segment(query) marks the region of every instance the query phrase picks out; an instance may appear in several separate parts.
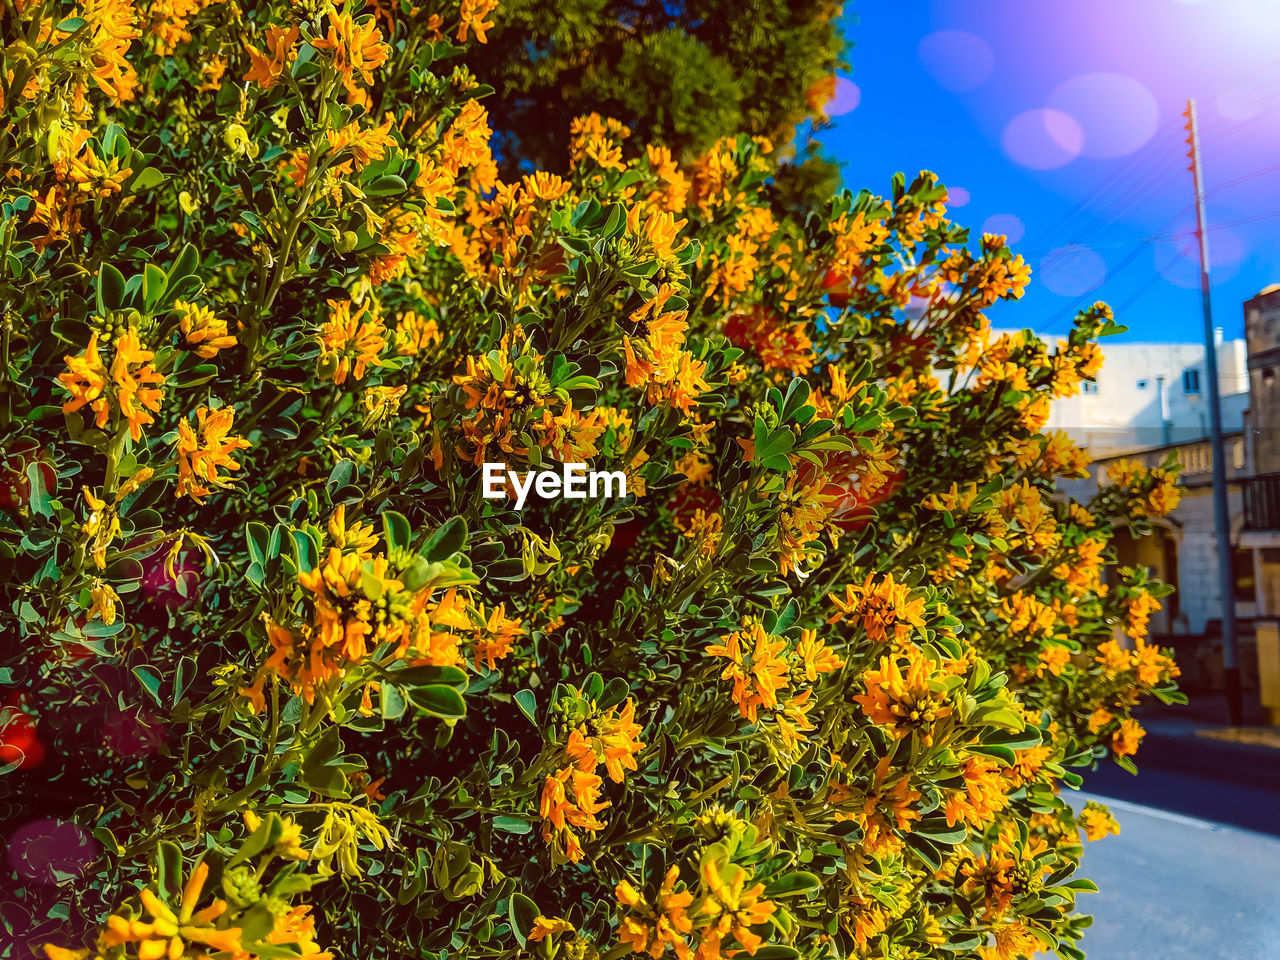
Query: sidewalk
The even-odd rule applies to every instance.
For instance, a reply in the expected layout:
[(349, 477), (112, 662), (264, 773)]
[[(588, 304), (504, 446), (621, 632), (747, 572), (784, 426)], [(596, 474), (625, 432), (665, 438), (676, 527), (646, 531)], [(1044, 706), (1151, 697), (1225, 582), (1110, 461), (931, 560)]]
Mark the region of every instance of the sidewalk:
[[(1174, 771), (1202, 778), (1280, 790), (1280, 728), (1252, 724), (1234, 728), (1217, 719), (1226, 715), (1222, 696), (1202, 695), (1185, 706), (1155, 704), (1139, 711), (1135, 716), (1148, 732), (1135, 758), (1140, 770), (1145, 767)], [(1261, 719), (1248, 714), (1247, 719)]]
[(1103, 760), (1096, 771), (1082, 771), (1085, 791), (1163, 811), (1280, 837), (1280, 730), (1259, 726), (1234, 728), (1218, 720), (1225, 719), (1226, 708), (1221, 696), (1203, 695), (1190, 706), (1146, 706), (1135, 715), (1148, 731), (1134, 759), (1140, 773), (1134, 777), (1109, 760)]

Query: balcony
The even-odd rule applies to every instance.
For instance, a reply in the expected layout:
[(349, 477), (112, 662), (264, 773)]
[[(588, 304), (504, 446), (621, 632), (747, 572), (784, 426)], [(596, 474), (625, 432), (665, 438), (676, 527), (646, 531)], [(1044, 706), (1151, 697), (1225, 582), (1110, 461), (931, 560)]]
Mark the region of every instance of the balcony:
[(1269, 473), (1241, 479), (1244, 511), (1244, 529), (1257, 531), (1268, 530), (1280, 530), (1280, 473)]

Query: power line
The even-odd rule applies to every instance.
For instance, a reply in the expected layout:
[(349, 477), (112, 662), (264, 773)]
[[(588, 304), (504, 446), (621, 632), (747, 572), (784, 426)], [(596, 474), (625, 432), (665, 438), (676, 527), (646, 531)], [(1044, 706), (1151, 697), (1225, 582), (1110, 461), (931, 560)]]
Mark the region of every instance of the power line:
[[(1187, 206), (1180, 210), (1172, 217), (1160, 226), (1152, 236), (1138, 246), (1113, 269), (1109, 273), (1108, 279), (1112, 279), (1137, 259), (1140, 254), (1145, 250), (1147, 243), (1153, 241), (1160, 233), (1190, 210), (1193, 206)], [(1092, 292), (1076, 300), (1053, 318), (1045, 328), (1046, 332), (1052, 331), (1065, 320), (1070, 320), (1086, 302), (1094, 298)]]

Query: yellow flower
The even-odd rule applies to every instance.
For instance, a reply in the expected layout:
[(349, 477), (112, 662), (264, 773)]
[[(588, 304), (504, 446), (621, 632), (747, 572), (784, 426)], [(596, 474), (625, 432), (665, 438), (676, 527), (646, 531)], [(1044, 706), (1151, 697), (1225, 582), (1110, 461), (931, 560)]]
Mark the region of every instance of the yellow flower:
[(71, 160), (68, 166), (68, 176), (71, 181), (76, 183), (80, 191), (95, 197), (105, 198), (122, 191), (124, 181), (133, 173), (131, 168), (121, 169), (119, 157), (113, 157), (108, 161), (104, 161), (89, 149), (82, 156)]
[(332, 51), (334, 68), (341, 77), (348, 93), (354, 94), (358, 91), (355, 82), (357, 75), (367, 84), (373, 84), (373, 71), (381, 67), (390, 55), (390, 47), (382, 41), (382, 35), (373, 17), (363, 18), (363, 23), (358, 23), (349, 13), (330, 7), (328, 12), (329, 24), (327, 35), (312, 40), (312, 46), (320, 50)]
[(527, 939), (532, 942), (538, 942), (546, 937), (561, 933), (571, 933), (575, 931), (574, 926), (568, 921), (559, 917), (549, 918), (539, 915), (535, 918), (533, 930), (529, 934)]
[(1057, 644), (1043, 648), (1040, 652), (1039, 657), (1040, 662), (1036, 671), (1037, 677), (1043, 677), (1046, 670), (1055, 677), (1061, 675), (1063, 669), (1070, 659), (1071, 654), (1067, 647)]
[(669, 945), (675, 948), (677, 956), (688, 960), (691, 952), (684, 938), (693, 931), (693, 922), (688, 912), (694, 900), (693, 892), (687, 890), (679, 891), (675, 889), (679, 879), (679, 866), (673, 865), (667, 870), (655, 901), (652, 905), (648, 904), (628, 880), (622, 880), (615, 886), (615, 897), (620, 905), (627, 908), (627, 914), (620, 922), (618, 936), (621, 943), (630, 946), (632, 953), (646, 953), (656, 960), (663, 955)]
[(487, 43), (486, 31), (494, 26), (492, 22), (485, 22), (484, 18), (498, 8), (498, 0), (461, 0), (460, 9), (460, 22), (456, 37), (458, 43), (467, 42), (469, 29), (474, 31), (478, 42)]
[(61, 406), (64, 413), (74, 412), (87, 405), (94, 414), (94, 425), (100, 429), (106, 426), (110, 415), (110, 402), (103, 392), (107, 382), (107, 371), (98, 351), (98, 334), (94, 333), (84, 352), (78, 356), (66, 356), (67, 371), (59, 375), (59, 380), (73, 397)]
[(1112, 734), (1112, 749), (1118, 756), (1129, 756), (1135, 754), (1146, 733), (1138, 722), (1131, 718), (1125, 718), (1121, 722), (1118, 730)]
[(392, 118), (388, 117), (381, 126), (362, 129), (358, 120), (352, 122), (330, 134), (329, 139), (331, 149), (335, 154), (345, 149), (350, 151), (352, 160), (338, 165), (333, 169), (338, 173), (350, 173), (353, 163), (355, 170), (361, 170), (370, 163), (380, 160), (384, 157), (388, 148), (396, 145), (391, 133)]
[(136, 442), (141, 439), (141, 427), (153, 423), (154, 418), (149, 411), (158, 413), (163, 396), (160, 386), (166, 378), (156, 370), (150, 361), (154, 358), (155, 352), (142, 348), (136, 328), (131, 327), (116, 342), (110, 370), (115, 389), (115, 397), (118, 408), (127, 421), (131, 438)]
[[(217, 922), (228, 910), (226, 901), (216, 899), (201, 911), (196, 909), (209, 873), (209, 866), (202, 862), (193, 871), (184, 888), (176, 910), (162, 900), (148, 887), (140, 891), (137, 897), (150, 921), (131, 919), (115, 914), (109, 916), (98, 938), (97, 953), (115, 955), (119, 952), (112, 948), (133, 944), (138, 960), (156, 960), (186, 956), (189, 949), (201, 955), (211, 952), (243, 953), (240, 927), (218, 927)], [(46, 957), (51, 960), (88, 957), (88, 951), (73, 951), (45, 944)]]
[(349, 300), (328, 299), (327, 303), (330, 309), (329, 318), (323, 325), (317, 339), (321, 346), (321, 360), (334, 363), (333, 382), (338, 385), (344, 383), (350, 373), (357, 380), (363, 379), (369, 364), (379, 365), (379, 355), (386, 345), (386, 332), (380, 317), (374, 316), (366, 317), (368, 306), (364, 305), (352, 316), (353, 303)]
[(730, 661), (721, 674), (722, 679), (733, 680), (732, 695), (743, 717), (755, 723), (760, 705), (773, 710), (778, 704), (777, 692), (789, 684), (789, 666), (782, 654), (787, 648), (787, 640), (768, 634), (760, 623), (754, 622), (742, 631), (738, 631), (721, 638), (721, 642), (706, 647), (705, 655), (724, 657)]
[[(922, 743), (927, 746), (933, 745), (934, 724), (952, 713), (945, 689), (937, 679), (934, 663), (914, 646), (906, 646), (899, 655), (881, 657), (879, 669), (869, 669), (862, 677), (867, 694), (853, 697), (872, 722), (889, 730), (899, 740), (914, 732), (919, 734)], [(899, 663), (900, 658), (906, 660), (907, 668), (904, 673)]]
[(836, 671), (842, 668), (845, 664), (818, 636), (815, 629), (801, 629), (801, 639), (797, 645), (795, 652), (802, 678), (811, 683), (815, 682), (819, 675)]
[(1005, 789), (1010, 785), (997, 773), (997, 761), (983, 757), (969, 757), (965, 762), (961, 772), (964, 780), (964, 788), (948, 792), (944, 812), (949, 826), (963, 822), (978, 830), (983, 829), (994, 821), (996, 814), (1007, 806), (1009, 802)]
[(1088, 721), (1088, 728), (1091, 733), (1098, 733), (1114, 719), (1114, 714), (1103, 708), (1097, 708), (1091, 715)]
[(628, 232), (647, 247), (660, 262), (668, 262), (673, 260), (676, 252), (684, 246), (676, 247), (675, 242), (678, 232), (687, 224), (687, 220), (677, 220), (672, 213), (660, 210), (651, 211), (647, 218), (641, 223), (641, 206), (637, 204), (630, 209), (627, 218)]
[(1087, 840), (1091, 842), (1099, 840), (1108, 835), (1119, 835), (1120, 831), (1119, 825), (1115, 819), (1105, 807), (1090, 800), (1077, 818), (1077, 822), (1084, 831)]
[(112, 586), (97, 578), (93, 578), (90, 588), (90, 593), (92, 605), (87, 615), (90, 620), (98, 616), (107, 626), (114, 623), (117, 615), (116, 606), (120, 599), (118, 595)]
[(1103, 675), (1108, 679), (1112, 679), (1129, 669), (1130, 663), (1129, 653), (1114, 640), (1109, 640), (1099, 645), (1094, 660), (1103, 666)]
[(837, 611), (828, 618), (828, 623), (840, 622), (847, 616), (864, 629), (869, 639), (875, 642), (888, 642), (891, 633), (894, 641), (900, 644), (909, 636), (912, 628), (920, 629), (924, 627), (923, 617), (925, 606), (923, 598), (910, 599), (910, 587), (895, 582), (892, 573), (887, 574), (884, 579), (877, 582), (874, 574), (869, 573), (862, 585), (846, 585), (844, 599), (833, 593), (828, 597)]
[(265, 46), (267, 53), (263, 53), (246, 41), (245, 46), (250, 58), (250, 68), (241, 79), (257, 83), (265, 89), (269, 89), (277, 82), (296, 55), (295, 47), (300, 36), (299, 28), (295, 26), (287, 29), (277, 26), (271, 26), (266, 29)]
[(202, 404), (196, 411), (197, 425), (194, 430), (188, 420), (181, 420), (178, 429), (179, 435), (176, 445), (179, 478), (176, 497), (189, 495), (198, 502), (211, 492), (211, 487), (222, 488), (229, 486), (229, 480), (218, 475), (218, 467), (233, 471), (240, 469), (240, 464), (231, 458), (237, 450), (248, 448), (251, 444), (241, 437), (229, 435), (234, 419), (234, 409), (228, 405), (212, 412)]
[(82, 490), (90, 512), (88, 520), (81, 528), (87, 539), (85, 548), (90, 550), (96, 566), (100, 569), (106, 569), (106, 551), (109, 545), (120, 532), (121, 528), (119, 518), (114, 508), (109, 508), (104, 500), (98, 497), (86, 486)]
[(229, 334), (226, 321), (215, 316), (211, 309), (181, 300), (176, 300), (173, 308), (181, 313), (180, 328), (186, 339), (186, 343), (200, 356), (207, 359), (215, 357), (218, 351), (237, 345), (237, 337)]

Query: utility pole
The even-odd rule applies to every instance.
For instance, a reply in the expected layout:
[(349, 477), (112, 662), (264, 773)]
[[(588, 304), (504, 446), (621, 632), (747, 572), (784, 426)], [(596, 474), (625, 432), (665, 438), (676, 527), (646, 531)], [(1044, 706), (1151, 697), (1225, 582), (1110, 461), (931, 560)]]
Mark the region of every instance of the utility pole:
[(1226, 478), (1224, 445), (1222, 435), (1220, 395), (1215, 335), (1211, 311), (1210, 270), (1196, 103), (1192, 99), (1187, 101), (1186, 111), (1190, 169), (1193, 175), (1196, 209), (1196, 235), (1198, 243), (1205, 341), (1212, 462), (1212, 487), (1222, 602), (1223, 662), (1229, 720), (1232, 725), (1239, 726), (1242, 722), (1242, 702), (1236, 631), (1233, 555), (1230, 539), (1230, 519)]

